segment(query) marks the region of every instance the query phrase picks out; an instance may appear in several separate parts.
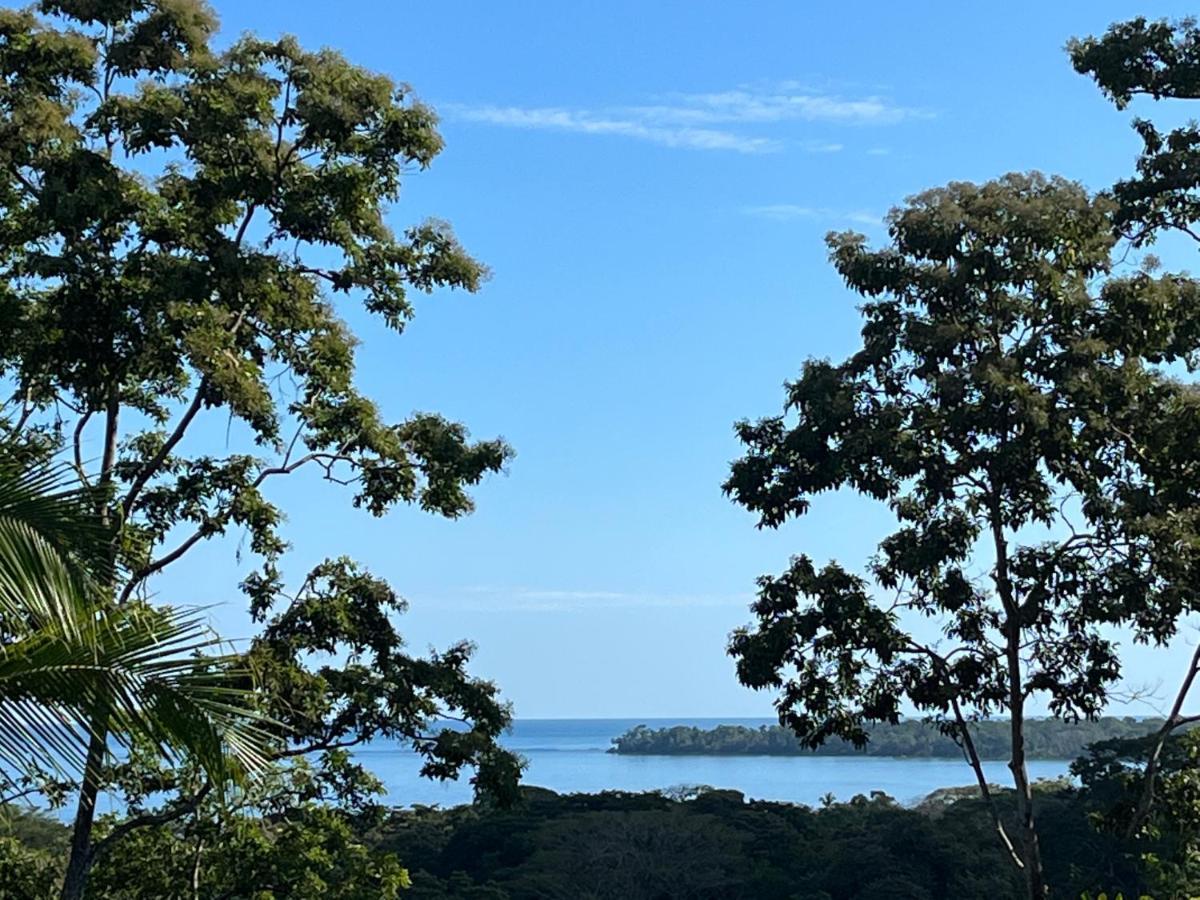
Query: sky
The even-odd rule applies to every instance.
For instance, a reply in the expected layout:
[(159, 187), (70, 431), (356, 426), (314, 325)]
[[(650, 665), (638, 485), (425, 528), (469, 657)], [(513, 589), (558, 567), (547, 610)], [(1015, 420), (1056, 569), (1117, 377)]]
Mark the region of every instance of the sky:
[[(770, 716), (772, 698), (740, 688), (725, 647), (730, 630), (748, 621), (756, 576), (781, 571), (795, 552), (860, 568), (890, 524), (885, 509), (854, 496), (822, 496), (805, 519), (766, 533), (720, 492), (729, 464), (739, 453), (732, 423), (779, 411), (783, 385), (808, 357), (840, 358), (857, 346), (857, 304), (828, 264), (822, 237), (829, 230), (854, 229), (881, 240), (881, 218), (907, 195), (954, 180), (980, 180), (1031, 168), (1064, 175), (1100, 190), (1130, 172), (1139, 144), (1128, 120), (1069, 66), (1064, 43), (1135, 15), (1178, 17), (1190, 12), (1183, 4), (1143, 2), (1004, 3), (614, 2), (430, 3), (293, 0), (217, 1), (225, 39), (246, 31), (339, 49), (353, 61), (403, 81), (440, 112), (446, 149), (429, 170), (411, 176), (390, 221), (398, 228), (431, 216), (446, 220), (493, 275), (480, 293), (421, 296), (414, 323), (398, 338), (349, 305), (342, 312), (362, 338), (359, 382), (395, 420), (417, 411), (437, 411), (467, 424), (476, 437), (504, 436), (518, 453), (507, 471), (479, 487), (475, 514), (451, 523), (405, 508), (378, 520), (351, 508), (344, 490), (307, 478), (276, 486), (272, 496), (287, 509), (293, 578), (324, 556), (350, 554), (387, 579), (412, 605), (402, 624), (414, 651), (467, 638), (479, 644), (472, 671), (497, 682), (519, 717)], [(172, 602), (213, 604), (217, 626), (230, 638), (251, 633), (237, 584), (250, 568), (234, 536), (195, 551), (155, 585)], [(1128, 659), (1129, 684), (1173, 692), (1194, 639), (1190, 633), (1169, 651), (1134, 649)], [(1188, 267), (1192, 250), (1180, 250), (1167, 264)], [(1154, 712), (1142, 704), (1115, 711)]]

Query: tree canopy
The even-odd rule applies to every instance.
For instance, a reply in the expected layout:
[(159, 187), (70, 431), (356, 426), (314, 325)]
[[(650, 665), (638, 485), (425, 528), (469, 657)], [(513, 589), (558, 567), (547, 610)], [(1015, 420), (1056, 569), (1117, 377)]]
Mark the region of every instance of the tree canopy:
[[(1074, 69), (1093, 78), (1103, 93), (1122, 110), (1135, 98), (1200, 100), (1200, 28), (1190, 19), (1175, 23), (1139, 17), (1112, 25), (1103, 36), (1072, 40), (1068, 47)], [(1137, 244), (1152, 242), (1166, 230), (1180, 231), (1200, 241), (1192, 226), (1200, 219), (1200, 177), (1195, 168), (1200, 155), (1200, 129), (1193, 121), (1164, 133), (1147, 119), (1138, 117), (1133, 123), (1144, 144), (1133, 177), (1119, 181), (1111, 191), (1119, 206), (1115, 224)]]
[(1198, 401), (1154, 366), (1189, 342), (1196, 325), (1175, 287), (1146, 276), (1095, 286), (1110, 270), (1113, 205), (1068, 180), (1014, 174), (983, 185), (957, 183), (918, 195), (889, 216), (889, 245), (875, 251), (856, 233), (829, 235), (831, 260), (863, 302), (862, 348), (841, 364), (812, 359), (786, 390), (786, 414), (737, 425), (748, 453), (734, 464), (725, 489), (767, 528), (808, 512), (817, 494), (845, 487), (887, 504), (897, 524), (862, 573), (798, 556), (781, 576), (760, 578), (755, 626), (734, 633), (730, 646), (743, 684), (776, 692), (780, 719), (812, 746), (834, 736), (862, 744), (871, 723), (896, 722), (907, 703), (938, 720), (963, 746), (987, 792), (966, 723), (1001, 712), (1011, 719), (1012, 768), (1021, 805), (1021, 844), (1013, 858), (1028, 874), (1032, 897), (1044, 894), (1024, 749), (1025, 705), (1040, 695), (1054, 714), (1069, 719), (1099, 715), (1121, 668), (1107, 626), (1126, 625), (1142, 640), (1165, 641), (1175, 633), (1181, 612), (1197, 608), (1193, 477)]
[[(435, 115), (408, 88), (353, 64), (332, 50), (308, 51), (290, 37), (270, 40), (248, 35), (217, 49), (215, 16), (201, 0), (43, 0), (30, 10), (0, 10), (0, 383), (6, 388), (0, 434), (24, 460), (66, 459), (91, 497), (97, 521), (118, 532), (106, 594), (119, 606), (146, 596), (151, 579), (204, 540), (239, 531), (260, 565), (241, 585), (262, 632), (246, 655), (280, 731), (277, 755), (349, 746), (381, 733), (409, 737), (428, 760), (428, 774), (447, 777), (472, 764), (482, 786), (510, 786), (518, 766), (494, 744), (510, 717), (494, 686), (467, 674), (468, 643), (422, 658), (407, 653), (390, 617), (403, 607), (393, 590), (335, 550), (301, 580), (285, 568), (284, 512), (269, 497), (272, 482), (303, 470), (350, 488), (352, 503), (377, 516), (402, 503), (452, 518), (471, 512), (470, 488), (505, 465), (512, 452), (502, 439), (473, 441), (464, 426), (431, 412), (391, 421), (355, 384), (355, 336), (345, 322), (349, 308), (361, 309), (398, 334), (414, 313), (414, 295), (451, 287), (475, 292), (487, 274), (440, 221), (426, 221), (395, 230), (389, 220), (407, 174), (427, 167), (442, 148)], [(91, 836), (98, 782), (83, 778), (64, 897), (79, 897), (95, 850)], [(107, 751), (104, 720), (94, 724), (87, 772), (99, 771)], [(463, 733), (435, 727), (441, 713), (469, 722)], [(223, 447), (202, 437), (214, 422), (230, 434)], [(203, 797), (175, 797), (170, 810), (196, 810)]]

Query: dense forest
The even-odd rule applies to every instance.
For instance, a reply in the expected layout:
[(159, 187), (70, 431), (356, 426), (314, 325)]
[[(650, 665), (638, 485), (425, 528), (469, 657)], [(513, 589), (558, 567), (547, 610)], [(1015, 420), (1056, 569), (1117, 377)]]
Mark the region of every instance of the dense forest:
[[(991, 821), (978, 800), (906, 810), (881, 793), (815, 809), (780, 803), (748, 802), (737, 791), (703, 790), (680, 795), (615, 793), (563, 796), (531, 789), (523, 806), (507, 812), (463, 808), (396, 813), (379, 832), (378, 840), (407, 861), (413, 878), (413, 900), (573, 898), (729, 898), (733, 900), (933, 900), (939, 898), (1008, 898), (1020, 895), (1020, 881), (997, 844)], [(1150, 888), (1119, 850), (1118, 842), (1096, 833), (1087, 820), (1088, 806), (1071, 790), (1039, 793), (1047, 829), (1047, 855), (1053, 859), (1048, 876), (1057, 896), (1074, 897), (1118, 889), (1135, 898)]]
[[(359, 836), (364, 845), (404, 860), (412, 883), (403, 895), (414, 900), (509, 900), (652, 897), (673, 898), (879, 898), (1014, 897), (1017, 883), (992, 837), (987, 819), (964, 803), (944, 810), (905, 810), (881, 795), (815, 810), (788, 804), (748, 802), (734, 791), (699, 790), (677, 793), (562, 795), (536, 788), (524, 788), (522, 801), (507, 811), (478, 805), (448, 809), (397, 810)], [(91, 877), (94, 896), (148, 900), (168, 896), (175, 885), (189, 880), (189, 857), (181, 844), (158, 834), (136, 840), (137, 853), (124, 854), (98, 866)], [(0, 864), (0, 877), (34, 897), (54, 883), (67, 829), (38, 816), (9, 816), (6, 830), (27, 839), (0, 838), (8, 850)], [(201, 873), (201, 896), (247, 897), (274, 878), (299, 876), (305, 863), (260, 857)], [(1087, 825), (1076, 815), (1073, 829), (1081, 835)]]
[[(642, 724), (613, 739), (612, 753), (632, 755), (860, 755), (890, 757), (931, 757), (960, 758), (963, 752), (953, 730), (940, 730), (935, 724), (906, 719), (894, 725), (880, 724), (871, 729), (868, 741), (859, 748), (849, 741), (833, 738), (814, 748), (806, 747), (792, 731), (778, 726), (763, 725), (757, 728), (725, 724), (708, 730), (684, 725), (652, 730)], [(1052, 718), (1031, 719), (1026, 723), (1026, 755), (1033, 759), (1073, 759), (1081, 755), (1088, 745), (1105, 740), (1143, 737), (1162, 728), (1163, 720), (1126, 717), (1104, 717), (1091, 721), (1068, 722)], [(1003, 720), (987, 720), (969, 724), (976, 751), (981, 759), (994, 760), (1007, 759), (1012, 751), (1010, 723)]]

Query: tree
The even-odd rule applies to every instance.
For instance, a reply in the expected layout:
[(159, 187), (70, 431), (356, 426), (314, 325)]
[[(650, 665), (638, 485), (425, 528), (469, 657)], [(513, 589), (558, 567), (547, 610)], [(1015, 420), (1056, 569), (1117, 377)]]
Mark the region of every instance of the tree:
[[(1112, 25), (1103, 36), (1070, 41), (1068, 48), (1075, 70), (1093, 78), (1104, 94), (1122, 110), (1135, 98), (1200, 100), (1200, 29), (1192, 18), (1175, 23), (1138, 18)], [(1152, 122), (1138, 117), (1132, 124), (1144, 142), (1134, 177), (1117, 182), (1111, 192), (1117, 204), (1115, 223), (1135, 247), (1150, 245), (1165, 233), (1178, 232), (1200, 241), (1196, 226), (1200, 216), (1200, 127), (1193, 121), (1163, 133)], [(1197, 720), (1197, 716), (1184, 714), (1184, 705), (1200, 672), (1200, 646), (1193, 654), (1148, 757), (1140, 802), (1130, 809), (1126, 837), (1130, 837), (1149, 820), (1157, 783), (1156, 772), (1165, 746), (1174, 731)], [(1159, 330), (1161, 349), (1194, 367), (1200, 342), (1194, 330), (1182, 329), (1178, 332)], [(1154, 288), (1178, 304), (1196, 303), (1196, 284), (1190, 277), (1176, 274), (1160, 279)], [(1132, 286), (1134, 290), (1146, 289), (1144, 284)]]
[[(781, 576), (760, 578), (754, 625), (734, 633), (729, 646), (744, 685), (776, 691), (780, 721), (813, 747), (834, 736), (862, 745), (872, 723), (897, 722), (906, 702), (959, 740), (1013, 861), (1024, 871), (1029, 897), (1045, 895), (1032, 788), (1026, 768), (1025, 711), (1036, 697), (1063, 719), (1098, 716), (1120, 671), (1120, 660), (1104, 626), (1126, 625), (1142, 640), (1167, 641), (1182, 612), (1196, 608), (1195, 513), (1181, 515), (1178, 503), (1194, 460), (1198, 400), (1159, 374), (1145, 358), (1160, 329), (1173, 332), (1187, 324), (1174, 295), (1134, 278), (1098, 292), (1093, 283), (1108, 273), (1113, 237), (1110, 203), (1069, 182), (1035, 175), (1010, 175), (981, 186), (957, 183), (916, 196), (889, 217), (890, 246), (871, 251), (860, 234), (829, 235), (833, 265), (863, 300), (862, 348), (842, 364), (810, 359), (787, 391), (785, 414), (736, 426), (747, 455), (734, 463), (725, 490), (769, 528), (808, 512), (816, 494), (846, 488), (887, 504), (898, 524), (861, 574), (799, 555)], [(1012, 776), (1017, 800), (1015, 841), (992, 798), (967, 724), (999, 713), (1009, 716)], [(1165, 448), (1146, 457), (1145, 445)]]
[[(1140, 873), (1154, 896), (1189, 896), (1200, 877), (1200, 766), (1196, 765), (1200, 749), (1200, 731), (1193, 729), (1171, 734), (1164, 743), (1154, 737), (1135, 740), (1114, 740), (1097, 743), (1071, 767), (1082, 785), (1082, 796), (1092, 811), (1091, 820), (1099, 824), (1101, 834), (1115, 838), (1120, 849), (1117, 862)], [(1142, 814), (1141, 808), (1147, 776), (1155, 781), (1155, 803)], [(1130, 835), (1127, 824), (1134, 815), (1145, 816), (1137, 832)], [(1154, 771), (1147, 770), (1153, 760)]]
[[(471, 511), (470, 488), (512, 455), (503, 440), (472, 442), (464, 426), (430, 413), (391, 423), (354, 385), (355, 339), (337, 310), (355, 302), (398, 333), (413, 313), (410, 293), (448, 287), (476, 291), (485, 274), (443, 223), (425, 222), (395, 235), (385, 219), (408, 169), (426, 167), (442, 148), (434, 114), (391, 80), (356, 67), (333, 51), (307, 52), (292, 39), (239, 38), (224, 52), (211, 48), (216, 19), (200, 0), (42, 0), (36, 11), (0, 10), (0, 377), (9, 390), (2, 433), (24, 458), (67, 458), (81, 484), (95, 492), (97, 520), (120, 530), (109, 591), (119, 606), (144, 595), (149, 581), (205, 539), (242, 529), (262, 565), (243, 585), (256, 618), (279, 616), (292, 635), (256, 646), (267, 693), (328, 685), (330, 694), (299, 712), (309, 728), (299, 743), (281, 737), (280, 755), (320, 749), (323, 737), (346, 746), (388, 730), (413, 735), (433, 774), (450, 777), (465, 764), (477, 765), (482, 783), (500, 784), (517, 770), (493, 742), (509, 720), (493, 686), (466, 676), (467, 645), (423, 661), (399, 653), (396, 631), (366, 634), (400, 604), (392, 592), (342, 561), (320, 566), (293, 597), (284, 592), (282, 513), (265, 494), (273, 480), (307, 469), (353, 488), (353, 503), (377, 515), (402, 502), (451, 518)], [(109, 722), (94, 721), (63, 896), (78, 899), (95, 855), (92, 830)], [(207, 452), (197, 432), (208, 418), (228, 428), (230, 451)], [(305, 647), (352, 661), (309, 672)], [(465, 732), (431, 732), (442, 711), (467, 719)], [(173, 811), (196, 810), (196, 797), (180, 799)], [(367, 669), (363, 657), (388, 663), (383, 673)]]

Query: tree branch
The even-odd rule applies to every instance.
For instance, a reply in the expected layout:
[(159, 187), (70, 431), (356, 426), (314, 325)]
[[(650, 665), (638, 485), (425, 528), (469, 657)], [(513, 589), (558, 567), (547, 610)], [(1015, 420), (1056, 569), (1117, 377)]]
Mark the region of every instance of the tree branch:
[(140, 492), (157, 472), (174, 448), (180, 441), (202, 406), (208, 382), (207, 376), (201, 378), (193, 399), (170, 435), (150, 461), (140, 468), (132, 482), (122, 503), (122, 508), (126, 518), (130, 515)]
[(155, 813), (149, 813), (127, 819), (119, 824), (103, 838), (95, 842), (91, 851), (94, 858), (122, 837), (137, 828), (166, 824), (194, 812), (212, 789), (212, 782), (207, 782), (200, 790), (185, 802), (169, 809)]
[(130, 577), (123, 588), (117, 604), (125, 603), (139, 584), (152, 575), (174, 562), (181, 557), (197, 543), (209, 534), (203, 527), (197, 530), (173, 550), (164, 556), (145, 565)]
[(1147, 762), (1142, 790), (1138, 803), (1126, 829), (1126, 839), (1132, 838), (1148, 816), (1152, 808), (1154, 800), (1154, 784), (1162, 751), (1167, 739), (1174, 730), (1183, 725), (1200, 720), (1200, 715), (1182, 716), (1181, 711), (1184, 703), (1200, 671), (1200, 645), (1197, 645), (1191, 659), (1188, 671), (1175, 697), (1170, 713), (1156, 734), (1152, 750)]
[[(995, 827), (1002, 842), (1016, 866), (1023, 870), (1026, 864), (1009, 836), (1001, 818), (984, 771), (981, 759), (976, 748), (965, 717), (958, 702), (957, 696), (951, 690), (950, 702), (959, 734), (962, 736), (961, 748), (965, 757), (975, 774), (979, 788)], [(910, 649), (927, 656), (932, 660), (946, 686), (952, 688), (948, 673), (947, 659), (930, 648), (913, 642)]]
[(1015, 865), (1020, 869), (1025, 869), (1025, 863), (1012, 841), (1005, 828), (989, 786), (982, 764), (966, 721), (956, 697), (951, 696), (951, 705), (963, 740), (962, 745), (964, 756), (975, 773), (981, 793), (999, 836)]
[(94, 411), (89, 409), (80, 416), (73, 430), (73, 450), (74, 466), (81, 482), (86, 488), (91, 486), (83, 463), (82, 452), (82, 434)]

